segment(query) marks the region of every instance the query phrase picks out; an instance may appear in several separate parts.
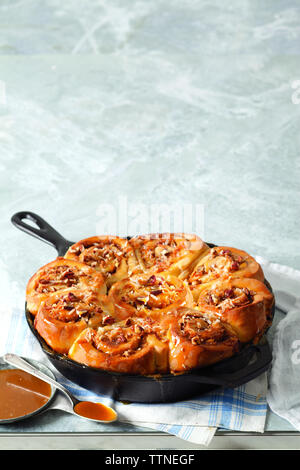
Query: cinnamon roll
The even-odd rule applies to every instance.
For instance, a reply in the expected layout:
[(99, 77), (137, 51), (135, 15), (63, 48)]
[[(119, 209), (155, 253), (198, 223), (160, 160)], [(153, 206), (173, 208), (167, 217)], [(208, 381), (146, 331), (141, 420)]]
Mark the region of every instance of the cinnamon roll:
[(113, 285), (109, 293), (108, 298), (115, 317), (121, 320), (132, 316), (160, 318), (169, 312), (182, 306), (191, 306), (193, 301), (192, 295), (186, 283), (171, 274), (165, 273), (148, 274), (138, 274), (125, 279)]
[(96, 327), (114, 323), (115, 319), (104, 312), (98, 296), (93, 291), (72, 289), (67, 292), (59, 292), (52, 295), (49, 299), (42, 303), (34, 320), (34, 325), (39, 333), (50, 347), (57, 352), (67, 354), (70, 347), (81, 332), (88, 327)]
[(114, 325), (96, 329), (88, 328), (83, 331), (74, 342), (69, 351), (69, 357), (74, 360), (83, 364), (97, 368), (111, 371), (134, 374), (140, 374), (145, 375), (157, 372), (166, 372), (168, 365), (168, 347), (167, 342), (162, 342), (154, 335), (146, 334), (140, 325), (135, 324), (133, 320), (129, 319)]
[(165, 271), (177, 276), (186, 277), (188, 269), (204, 252), (208, 250), (208, 246), (197, 236), (193, 234), (163, 233), (165, 234), (151, 234), (135, 237), (130, 240), (130, 244), (134, 248), (136, 257), (139, 263), (141, 272), (161, 272)]
[(198, 299), (197, 306), (200, 311), (213, 314), (218, 315), (221, 320), (229, 324), (237, 334), (241, 342), (247, 342), (259, 338), (262, 334), (268, 323), (274, 301), (274, 297), (265, 284), (256, 279), (238, 278), (232, 278), (207, 284), (207, 287), (201, 291)]
[(188, 278), (189, 286), (195, 299), (197, 299), (202, 289), (205, 288), (205, 284), (220, 279), (234, 278), (236, 277), (240, 278), (244, 277), (249, 278), (254, 278), (262, 282), (264, 281), (264, 275), (261, 267), (252, 256), (242, 250), (230, 247), (219, 246), (211, 249), (201, 258)]
[(37, 314), (40, 304), (44, 301), (58, 292), (68, 292), (72, 289), (88, 290), (92, 290), (99, 295), (106, 294), (106, 287), (102, 275), (92, 268), (85, 264), (76, 261), (65, 259), (60, 257), (42, 267), (32, 276), (27, 285), (26, 292), (27, 308), (33, 315)]
[(194, 368), (206, 366), (215, 363), (231, 356), (239, 350), (239, 340), (229, 325), (223, 322), (216, 316), (207, 317), (199, 311), (192, 309), (188, 309), (184, 308), (179, 310), (170, 325), (168, 333), (169, 345), (169, 360), (170, 370), (174, 373), (180, 373)]
[(114, 283), (132, 274), (137, 265), (137, 262), (132, 248), (127, 240), (122, 238), (110, 236), (95, 236), (81, 240), (70, 247), (65, 255), (65, 258), (79, 261), (92, 267), (102, 274), (107, 284), (108, 288)]

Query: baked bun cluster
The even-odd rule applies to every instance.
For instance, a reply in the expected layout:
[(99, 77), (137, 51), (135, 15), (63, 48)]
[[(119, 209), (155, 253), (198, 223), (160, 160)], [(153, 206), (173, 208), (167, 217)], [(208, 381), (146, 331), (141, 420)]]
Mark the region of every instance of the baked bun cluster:
[(230, 247), (209, 247), (197, 235), (166, 233), (137, 236), (129, 240), (113, 236), (95, 236), (80, 241), (71, 246), (64, 257), (60, 257), (40, 268), (29, 280), (26, 293), (27, 308), (34, 317), (34, 325), (39, 334), (53, 350), (83, 364), (104, 370), (132, 374), (147, 375), (184, 372), (194, 368), (207, 366), (233, 356), (247, 343), (258, 342), (272, 320), (273, 295), (264, 283), (264, 276), (261, 266), (247, 252)]

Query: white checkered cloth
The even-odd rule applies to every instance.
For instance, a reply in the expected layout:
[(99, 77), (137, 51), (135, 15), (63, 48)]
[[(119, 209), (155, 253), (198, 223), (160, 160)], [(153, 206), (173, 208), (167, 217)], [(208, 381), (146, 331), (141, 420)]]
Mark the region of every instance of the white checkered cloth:
[[(278, 288), (295, 296), (296, 300), (294, 306), (286, 314), (280, 322), (273, 326), (273, 357), (272, 366), (269, 376), (269, 387), (267, 395), (267, 401), (273, 412), (285, 419), (294, 426), (296, 430), (300, 431), (300, 407), (299, 400), (300, 378), (300, 299), (299, 295), (300, 277), (300, 271), (290, 270), (291, 269), (283, 270), (281, 269), (280, 274), (282, 278)], [(291, 283), (286, 281), (289, 277), (297, 281), (297, 285), (292, 289)]]
[[(194, 399), (170, 404), (124, 404), (117, 402), (113, 404), (118, 413), (121, 421), (148, 428), (173, 434), (182, 439), (201, 445), (208, 446), (212, 439), (217, 428), (246, 432), (264, 432), (267, 408), (266, 396), (267, 390), (267, 374), (265, 373), (248, 383), (235, 389), (228, 389), (207, 394)], [(0, 265), (0, 285), (3, 290), (1, 309), (0, 355), (10, 352), (42, 361), (47, 362), (36, 340), (28, 328), (24, 314), (24, 286), (19, 286), (16, 281), (11, 281), (5, 267)], [(293, 281), (292, 270), (282, 266), (271, 264), (261, 258), (257, 258), (263, 266), (266, 277), (272, 285), (279, 283), (282, 290), (282, 278), (287, 271), (290, 277), (286, 277), (286, 285)], [(96, 395), (70, 382), (55, 371), (56, 378), (80, 399), (95, 399)], [(109, 400), (104, 397), (99, 398), (109, 405)]]

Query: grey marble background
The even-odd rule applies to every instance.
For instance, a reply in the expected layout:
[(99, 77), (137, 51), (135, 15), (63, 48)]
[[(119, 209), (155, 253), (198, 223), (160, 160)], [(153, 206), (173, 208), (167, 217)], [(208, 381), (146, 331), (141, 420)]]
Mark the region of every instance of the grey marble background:
[(236, 246), (276, 262), (300, 269), (300, 131), (300, 104), (292, 103), (293, 85), (300, 77), (300, 3), (296, 0), (206, 0), (107, 0), (103, 1), (43, 0), (0, 0), (0, 153), (1, 235), (0, 268), (2, 338), (5, 334), (7, 310), (23, 311), (25, 285), (29, 277), (36, 269), (57, 255), (52, 248), (16, 230), (9, 219), (17, 211), (30, 210), (41, 215), (68, 239), (77, 240), (101, 230), (100, 206), (107, 203), (117, 208), (119, 196), (124, 197), (134, 207), (137, 203), (200, 204), (204, 211), (202, 234), (207, 241)]
[[(300, 78), (299, 29), (300, 6), (297, 1), (274, 0), (263, 2), (249, 0), (227, 1), (115, 1), (81, 2), (50, 0), (2, 0), (0, 7), (0, 80), (4, 82), (5, 96), (0, 107), (1, 220), (4, 262), (13, 266), (21, 256), (28, 272), (49, 258), (51, 251), (13, 229), (8, 219), (15, 211), (27, 209), (41, 214), (71, 239), (93, 234), (100, 222), (97, 212), (100, 203), (116, 203), (118, 195), (126, 196), (130, 204), (160, 202), (202, 204), (204, 208), (204, 235), (207, 241), (235, 245), (278, 262), (300, 267), (300, 188), (299, 127), (300, 105), (293, 104), (291, 83)], [(17, 243), (18, 249), (13, 258), (9, 244)]]

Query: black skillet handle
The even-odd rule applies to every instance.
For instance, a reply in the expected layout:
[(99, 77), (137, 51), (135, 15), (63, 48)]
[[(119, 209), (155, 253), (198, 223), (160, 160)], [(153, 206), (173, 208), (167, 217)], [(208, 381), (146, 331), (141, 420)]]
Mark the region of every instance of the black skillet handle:
[(233, 372), (223, 373), (219, 373), (210, 375), (192, 374), (188, 376), (191, 381), (220, 386), (224, 388), (234, 388), (252, 380), (267, 370), (272, 360), (272, 353), (267, 340), (264, 344), (256, 345), (252, 345), (254, 352), (255, 358), (253, 362), (249, 361), (249, 364), (244, 367)]
[[(18, 228), (26, 233), (47, 243), (54, 247), (57, 251), (59, 256), (63, 256), (66, 252), (69, 247), (74, 243), (67, 240), (62, 236), (50, 225), (41, 217), (31, 212), (27, 211), (22, 211), (13, 215), (11, 219), (12, 223)], [(35, 227), (23, 221), (27, 219), (35, 223), (37, 227)]]

